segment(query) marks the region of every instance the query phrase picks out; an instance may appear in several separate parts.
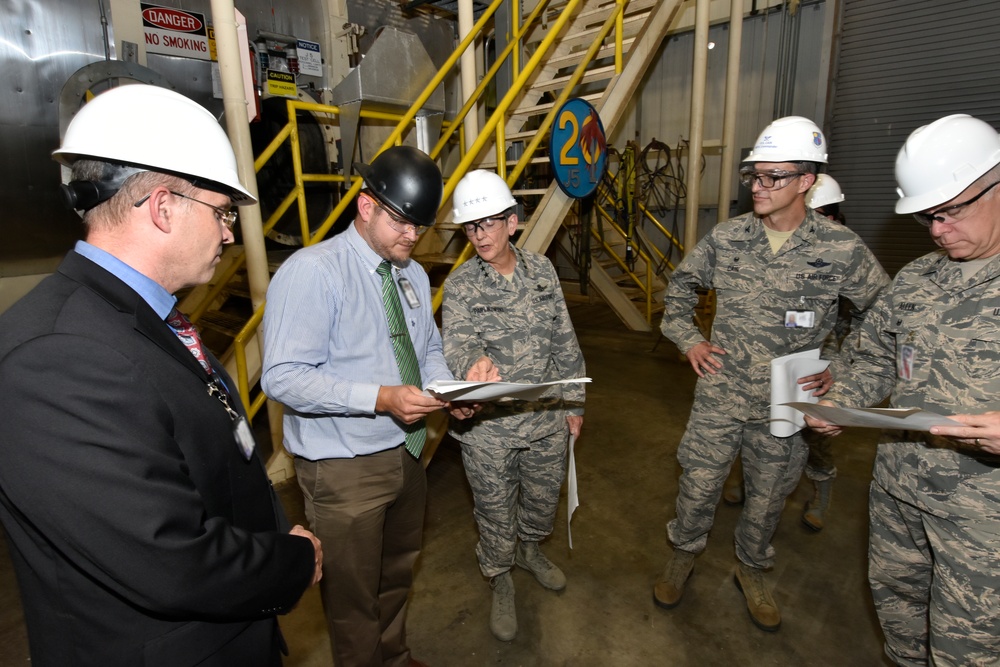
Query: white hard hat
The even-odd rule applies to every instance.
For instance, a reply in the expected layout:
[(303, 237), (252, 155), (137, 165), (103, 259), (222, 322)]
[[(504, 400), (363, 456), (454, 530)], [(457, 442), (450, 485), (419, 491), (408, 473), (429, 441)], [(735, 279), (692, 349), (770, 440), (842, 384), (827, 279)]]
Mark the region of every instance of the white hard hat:
[(69, 166), (78, 159), (92, 159), (122, 163), (153, 171), (172, 173), (192, 181), (195, 186), (227, 194), (236, 205), (250, 205), (257, 200), (240, 184), (235, 155), (226, 133), (209, 111), (183, 95), (161, 87), (142, 84), (130, 84), (108, 90), (84, 105), (68, 125), (61, 147), (53, 152), (54, 160)]
[(501, 213), (517, 204), (504, 179), (492, 172), (484, 170), (475, 170), (466, 174), (458, 183), (453, 194), (453, 223), (460, 224), (478, 220)]
[(843, 202), (846, 199), (839, 185), (835, 179), (827, 174), (818, 174), (814, 184), (807, 193), (806, 198), (806, 205), (812, 209), (817, 209), (830, 204)]
[(764, 129), (758, 138), (751, 153), (742, 162), (788, 162), (807, 161), (826, 164), (827, 160), (827, 147), (825, 138), (822, 132), (814, 122), (806, 118), (798, 116), (788, 116), (774, 121)]
[(951, 200), (1000, 162), (1000, 135), (987, 123), (966, 114), (955, 114), (944, 117), (912, 131), (897, 156), (895, 170), (899, 199), (894, 210), (901, 214), (919, 212)]

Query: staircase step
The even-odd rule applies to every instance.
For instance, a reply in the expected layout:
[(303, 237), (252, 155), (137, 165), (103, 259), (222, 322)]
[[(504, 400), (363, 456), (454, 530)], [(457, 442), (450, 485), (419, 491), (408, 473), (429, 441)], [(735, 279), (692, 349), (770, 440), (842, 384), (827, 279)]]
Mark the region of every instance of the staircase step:
[[(559, 69), (579, 63), (582, 58), (586, 55), (586, 49), (579, 49), (563, 55), (552, 57), (545, 61), (548, 68)], [(599, 49), (594, 60), (598, 60), (612, 57), (615, 52), (615, 44), (610, 44)], [(634, 37), (623, 40), (623, 51), (626, 53), (635, 40)]]
[[(609, 65), (588, 70), (581, 79), (578, 85), (598, 81), (607, 81), (615, 75), (615, 69), (614, 65)], [(571, 78), (571, 76), (561, 76), (541, 83), (537, 83), (531, 87), (531, 92), (550, 92), (560, 90), (564, 88)]]
[(231, 296), (236, 296), (249, 299), (251, 295), (249, 283), (247, 281), (245, 278), (233, 278), (226, 284), (225, 291)]
[[(476, 163), (478, 168), (489, 169), (495, 169), (496, 167), (495, 153), (492, 152), (493, 158)], [(533, 157), (529, 162), (531, 164), (547, 164), (551, 161), (547, 155)], [(513, 159), (509, 159), (506, 164), (512, 166), (517, 164), (518, 160)]]
[[(565, 35), (558, 40), (559, 48), (563, 50), (581, 47), (589, 47), (593, 42), (600, 31), (603, 23), (609, 13), (605, 10), (595, 13), (594, 19), (597, 24)], [(622, 33), (623, 40), (633, 38), (638, 33), (650, 13), (646, 11), (641, 13), (627, 14), (623, 20)], [(543, 40), (546, 33), (546, 30), (534, 29), (525, 42), (528, 46), (539, 43)], [(605, 44), (613, 43), (615, 38), (613, 30), (605, 38)], [(575, 25), (587, 25), (576, 18)]]
[[(548, 102), (549, 103), (538, 104), (521, 107), (516, 108), (511, 112), (513, 116), (522, 116), (527, 117), (539, 115), (543, 115), (553, 108), (554, 103)], [(578, 97), (592, 103), (600, 99), (603, 95), (603, 91), (583, 95)]]
[(199, 320), (198, 324), (206, 328), (234, 337), (240, 332), (246, 323), (247, 319), (221, 311), (206, 311)]
[[(560, 40), (561, 45), (567, 44), (567, 40), (589, 33), (589, 38), (581, 40), (589, 46), (600, 27), (615, 7), (616, 3), (612, 0), (607, 2), (595, 3), (584, 3), (583, 9), (571, 19), (570, 26), (586, 26), (587, 29), (567, 36)], [(643, 20), (651, 8), (655, 7), (660, 0), (632, 0), (625, 9), (626, 34), (628, 34), (628, 23)], [(550, 23), (564, 10), (566, 3), (553, 3), (548, 8)], [(528, 38), (526, 43), (530, 45), (544, 40), (545, 30), (535, 30)], [(641, 12), (642, 16), (635, 16)]]

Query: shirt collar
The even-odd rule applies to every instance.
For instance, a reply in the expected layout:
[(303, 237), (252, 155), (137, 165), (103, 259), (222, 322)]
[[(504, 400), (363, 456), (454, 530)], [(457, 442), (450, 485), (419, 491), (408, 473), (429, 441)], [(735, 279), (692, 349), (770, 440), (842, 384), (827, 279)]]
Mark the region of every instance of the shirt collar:
[(76, 243), (74, 251), (100, 266), (120, 279), (140, 295), (161, 319), (165, 319), (176, 303), (177, 299), (158, 283), (128, 265), (106, 251), (81, 240)]

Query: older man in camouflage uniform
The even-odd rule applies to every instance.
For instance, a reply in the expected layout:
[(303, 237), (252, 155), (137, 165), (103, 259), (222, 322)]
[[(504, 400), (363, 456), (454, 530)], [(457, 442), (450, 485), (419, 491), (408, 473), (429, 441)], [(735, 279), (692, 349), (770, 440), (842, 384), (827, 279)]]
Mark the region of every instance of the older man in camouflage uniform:
[[(462, 225), (478, 256), (456, 269), (445, 283), (443, 326), (445, 355), (451, 369), (467, 368), (483, 355), (489, 356), (505, 381), (534, 383), (583, 376), (585, 366), (554, 267), (546, 257), (516, 248), (509, 241), (517, 229), (516, 203), (506, 183), (494, 173), (480, 170), (468, 173), (454, 190), (455, 220)], [(583, 420), (584, 388), (580, 385), (556, 386), (536, 401), (504, 400), (488, 404), (467, 423), (453, 422), (452, 435), (461, 442), (463, 460), (476, 505), (474, 511), (480, 534), (477, 553), (481, 570), (490, 580), (493, 596), (489, 628), (499, 640), (513, 640), (517, 628), (511, 567), (515, 564), (529, 570), (544, 587), (558, 591), (566, 586), (565, 576), (539, 549), (537, 544), (551, 533), (565, 471), (568, 431), (578, 436)]]
[[(968, 426), (932, 428), (932, 432), (885, 431), (878, 449), (870, 495), (869, 578), (889, 657), (898, 665), (1000, 665), (1000, 413), (1000, 330), (1000, 159), (1000, 136), (988, 124), (966, 115), (952, 115), (920, 128), (910, 135), (897, 158), (896, 173), (901, 198), (896, 206), (897, 213), (914, 213), (941, 249), (919, 258), (902, 269), (866, 316), (849, 375), (840, 378), (827, 399), (848, 406), (876, 404), (891, 393), (891, 407), (923, 409), (942, 414), (967, 413), (954, 418)], [(826, 426), (818, 430), (835, 435), (839, 428)]]
[[(734, 535), (737, 555), (736, 585), (743, 591), (751, 618), (759, 628), (773, 632), (780, 627), (781, 615), (762, 573), (773, 565), (774, 550), (770, 543), (787, 497), (797, 485), (809, 451), (801, 433), (785, 438), (770, 435), (770, 361), (776, 357), (821, 347), (838, 321), (838, 297), (845, 297), (861, 310), (869, 307), (888, 277), (856, 233), (806, 208), (805, 195), (814, 182), (818, 163), (826, 163), (826, 145), (819, 128), (806, 118), (790, 117), (777, 120), (764, 130), (742, 168), (743, 184), (753, 190), (754, 212), (716, 226), (683, 261), (673, 275), (666, 295), (662, 332), (684, 352), (699, 377), (689, 423), (677, 451), (682, 469), (675, 515), (666, 528), (675, 551), (654, 588), (654, 603), (666, 609), (678, 605), (696, 555), (704, 550), (725, 479), (735, 458), (742, 451), (746, 500)], [(711, 342), (691, 323), (699, 289), (715, 289), (717, 302)], [(799, 379), (804, 388), (823, 393), (830, 385), (830, 372)]]

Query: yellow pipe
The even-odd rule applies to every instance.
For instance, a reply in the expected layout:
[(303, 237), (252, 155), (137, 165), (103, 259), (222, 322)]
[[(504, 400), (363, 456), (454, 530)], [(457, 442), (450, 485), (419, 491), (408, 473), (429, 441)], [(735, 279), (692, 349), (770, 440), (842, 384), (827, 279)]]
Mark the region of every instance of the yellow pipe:
[(251, 318), (240, 332), (234, 339), (234, 351), (237, 367), (237, 383), (239, 392), (245, 408), (249, 414), (251, 406), (249, 402), (250, 390), (245, 349), (248, 342), (262, 321), (265, 303), (262, 302)]
[[(520, 32), (520, 16), (521, 8), (519, 0), (512, 0), (511, 4), (512, 18), (512, 30), (509, 41), (508, 48), (512, 45), (518, 45), (522, 36)], [(512, 73), (515, 78), (519, 75), (521, 48), (519, 48), (513, 51), (512, 58)], [(544, 0), (538, 4), (526, 24), (531, 25), (540, 8), (548, 4), (548, 0)], [(497, 62), (502, 62), (502, 58), (497, 58)]]
[(457, 61), (480, 32), (504, 0), (494, 0), (477, 21), (470, 32), (460, 43), (456, 49), (443, 65), (407, 111), (401, 118), (399, 123), (375, 154), (377, 155), (392, 145), (397, 144), (401, 139), (403, 127), (409, 124), (437, 88), (451, 71)]
[[(621, 74), (623, 67), (623, 34), (624, 12), (625, 6), (629, 0), (616, 0), (619, 7), (615, 25), (615, 55), (614, 62), (616, 74)], [(652, 11), (656, 11), (655, 6)]]
[[(481, 151), (501, 120), (505, 118), (507, 111), (517, 96), (579, 4), (581, 0), (569, 0), (550, 32), (543, 40), (498, 106), (473, 144), (467, 154), (463, 157), (450, 178), (446, 181), (441, 201), (448, 201), (458, 182), (467, 171), (475, 157)], [(450, 267), (449, 274), (463, 262), (471, 256), (471, 244), (467, 243), (457, 262)], [(443, 286), (435, 292), (432, 303), (435, 311), (439, 308), (443, 298)], [(509, 176), (507, 182), (509, 186), (513, 181)]]
[[(464, 132), (462, 121), (475, 105), (497, 73), (507, 57), (511, 55), (516, 58), (520, 50), (515, 48), (525, 33), (515, 33), (515, 37), (496, 58), (494, 62), (476, 88), (472, 96), (465, 103), (451, 122), (453, 126), (442, 135), (429, 155), (435, 160), (454, 133), (457, 126), (457, 132)], [(525, 30), (532, 25), (549, 0), (543, 0), (533, 11), (524, 24)], [(460, 135), (460, 145), (465, 149), (464, 135)]]
[[(587, 65), (593, 60), (622, 9), (622, 6), (616, 6), (616, 10), (607, 18), (597, 36), (580, 62), (554, 103), (552, 109), (545, 117), (522, 156), (507, 179), (508, 185), (514, 183), (530, 162), (531, 158), (538, 146), (544, 139), (553, 122), (556, 114), (561, 106), (571, 95), (576, 85), (584, 75)], [(560, 18), (560, 21), (569, 15), (571, 10), (568, 6)], [(533, 57), (533, 62), (542, 52), (542, 47)], [(554, 30), (546, 39), (556, 34), (559, 30)]]
[(466, 155), (460, 162), (452, 175), (445, 184), (442, 200), (447, 200), (453, 192), (458, 182), (494, 132), (497, 124), (505, 117), (507, 111), (515, 99), (520, 93), (527, 81), (572, 15), (581, 0), (569, 0), (569, 1), (548, 35), (544, 38), (524, 69), (515, 80), (509, 90), (492, 115)]

